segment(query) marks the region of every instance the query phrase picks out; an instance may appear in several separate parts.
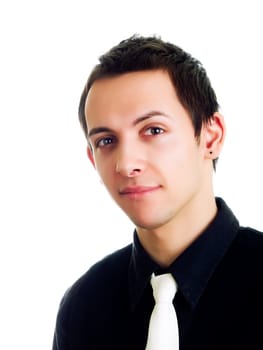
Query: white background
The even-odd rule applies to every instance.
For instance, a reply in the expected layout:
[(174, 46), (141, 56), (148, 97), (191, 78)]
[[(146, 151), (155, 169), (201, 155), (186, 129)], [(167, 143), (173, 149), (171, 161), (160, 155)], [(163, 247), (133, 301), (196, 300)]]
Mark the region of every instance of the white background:
[(263, 62), (262, 38), (263, 28), (261, 1), (206, 1), (190, 0), (156, 1), (152, 0), (112, 1), (2, 0), (0, 7), (0, 348), (4, 350), (14, 349), (37, 350), (50, 349), (58, 304), (66, 288), (78, 278), (92, 264), (106, 254), (131, 241), (133, 227), (128, 220), (112, 202), (86, 158), (85, 149), (86, 143), (77, 119), (79, 97), (87, 77), (98, 56), (123, 39), (137, 33), (145, 35), (157, 34), (189, 51), (203, 63), (207, 70), (217, 94), (228, 128), (227, 138), (215, 178), (216, 194), (224, 197), (243, 225), (249, 225), (263, 230), (263, 224), (261, 204), (263, 171), (261, 166), (263, 145), (262, 134), (262, 96)]

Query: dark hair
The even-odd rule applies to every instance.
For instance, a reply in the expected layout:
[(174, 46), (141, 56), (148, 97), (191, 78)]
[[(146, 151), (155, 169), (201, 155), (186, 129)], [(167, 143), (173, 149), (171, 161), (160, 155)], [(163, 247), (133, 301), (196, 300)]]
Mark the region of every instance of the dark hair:
[[(208, 123), (219, 108), (216, 96), (206, 72), (201, 63), (179, 47), (164, 41), (157, 37), (143, 37), (136, 35), (121, 42), (99, 58), (99, 63), (95, 66), (90, 75), (82, 93), (79, 105), (79, 120), (86, 136), (88, 131), (85, 116), (85, 104), (88, 93), (93, 83), (97, 80), (130, 72), (161, 69), (167, 71), (175, 88), (178, 97), (185, 109), (189, 112), (195, 132), (196, 139), (199, 138), (201, 130), (203, 124)], [(214, 169), (217, 161), (213, 160)]]

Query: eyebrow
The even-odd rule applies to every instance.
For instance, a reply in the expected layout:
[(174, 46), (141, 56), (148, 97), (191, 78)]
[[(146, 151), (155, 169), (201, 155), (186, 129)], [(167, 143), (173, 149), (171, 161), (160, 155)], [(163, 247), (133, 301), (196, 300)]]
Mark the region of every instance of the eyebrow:
[(137, 118), (135, 120), (133, 123), (134, 126), (145, 120), (149, 119), (153, 117), (159, 116), (170, 117), (165, 113), (157, 110), (153, 110), (153, 111), (148, 112)]
[(101, 133), (106, 132), (112, 133), (113, 131), (113, 130), (107, 127), (94, 127), (96, 128), (92, 128), (88, 133), (88, 136), (89, 138), (93, 136), (94, 135)]
[[(146, 120), (154, 117), (159, 116), (169, 117), (166, 113), (156, 110), (152, 110), (154, 111), (150, 111), (140, 116), (133, 121), (133, 125), (135, 126), (142, 122)], [(111, 133), (115, 132), (111, 129), (107, 127), (101, 126), (102, 127), (97, 127), (93, 128), (88, 132), (88, 136), (89, 138), (97, 134), (107, 132), (107, 133)]]

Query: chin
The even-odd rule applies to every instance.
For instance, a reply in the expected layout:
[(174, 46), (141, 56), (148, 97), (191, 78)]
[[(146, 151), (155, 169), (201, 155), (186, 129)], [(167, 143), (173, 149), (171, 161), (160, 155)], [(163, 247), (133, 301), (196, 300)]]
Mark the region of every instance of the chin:
[(137, 220), (130, 218), (132, 220), (136, 227), (140, 228), (144, 230), (155, 230), (165, 225), (165, 222), (161, 221), (153, 220), (148, 220), (148, 221), (144, 219), (141, 220), (137, 219)]

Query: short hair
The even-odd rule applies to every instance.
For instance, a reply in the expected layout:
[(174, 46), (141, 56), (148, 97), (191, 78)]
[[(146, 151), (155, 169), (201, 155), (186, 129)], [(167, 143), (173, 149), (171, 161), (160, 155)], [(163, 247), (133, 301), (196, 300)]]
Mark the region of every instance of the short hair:
[[(97, 80), (105, 78), (112, 77), (131, 72), (161, 69), (168, 72), (179, 100), (189, 114), (194, 128), (195, 136), (198, 141), (203, 124), (209, 123), (213, 117), (213, 115), (219, 108), (217, 98), (206, 72), (201, 62), (196, 59), (179, 47), (169, 42), (165, 42), (156, 36), (144, 37), (135, 35), (122, 41), (107, 52), (99, 57), (99, 63), (93, 68), (82, 93), (79, 105), (79, 121), (87, 138), (88, 133), (85, 115), (85, 104), (88, 93), (93, 83)], [(213, 160), (214, 170), (217, 160)]]

